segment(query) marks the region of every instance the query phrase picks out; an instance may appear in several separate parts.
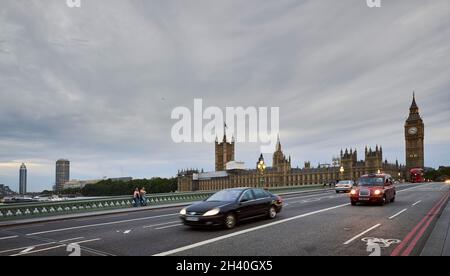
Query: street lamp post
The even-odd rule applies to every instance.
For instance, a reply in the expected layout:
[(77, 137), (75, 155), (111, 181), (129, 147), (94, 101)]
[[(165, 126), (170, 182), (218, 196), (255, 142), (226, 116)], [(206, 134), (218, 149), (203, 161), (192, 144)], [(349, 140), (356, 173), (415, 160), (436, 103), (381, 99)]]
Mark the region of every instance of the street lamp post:
[(260, 174), (260, 183), (259, 185), (260, 187), (263, 186), (264, 180), (264, 173), (266, 169), (266, 167), (262, 153), (259, 159), (257, 164), (257, 168)]

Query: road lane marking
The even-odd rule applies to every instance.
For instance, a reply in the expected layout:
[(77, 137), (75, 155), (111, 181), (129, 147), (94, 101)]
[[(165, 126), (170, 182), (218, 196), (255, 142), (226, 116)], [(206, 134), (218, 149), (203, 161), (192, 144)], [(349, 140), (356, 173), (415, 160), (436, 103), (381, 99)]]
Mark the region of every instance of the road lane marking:
[(404, 209), (395, 214), (388, 218), (391, 220), (396, 217), (403, 213), (403, 212), (407, 211), (407, 208)]
[(29, 247), (26, 249), (21, 251), (20, 253), (25, 253), (29, 252), (34, 249), (36, 248), (34, 247)]
[(41, 252), (47, 251), (63, 247), (67, 246), (65, 245), (57, 245), (59, 246), (55, 246), (51, 247), (38, 250), (29, 252), (15, 254), (13, 255), (9, 255), (13, 257), (15, 256), (18, 256), (30, 254)]
[(127, 234), (131, 233), (131, 230), (127, 230), (122, 233)]
[(406, 236), (400, 244), (391, 252), (391, 256), (398, 256), (406, 245), (409, 243), (411, 239), (413, 239), (417, 232), (427, 220), (428, 218), (433, 216), (433, 214), (441, 204), (445, 202), (445, 201), (448, 197), (448, 194), (447, 194), (440, 199), (439, 199), (437, 203), (432, 208), (422, 219)]
[(16, 236), (12, 236), (4, 237), (0, 238), (0, 240), (4, 240), (17, 238), (20, 236), (14, 235)]
[[(12, 256), (18, 256), (32, 254), (41, 252), (48, 251), (59, 248), (68, 246), (66, 245), (68, 244), (61, 244), (63, 245), (59, 245), (47, 248), (36, 250), (35, 251), (21, 252), (17, 254), (11, 255)], [(102, 240), (99, 238), (95, 239), (94, 239), (82, 241), (74, 243), (79, 245), (80, 244), (97, 241)]]
[(412, 206), (416, 206), (418, 204), (422, 202), (422, 200), (417, 201), (416, 203), (412, 204)]
[(336, 209), (351, 205), (350, 203), (335, 206), (311, 212), (293, 217), (277, 221), (259, 226), (239, 231), (229, 234), (211, 239), (200, 242), (161, 253), (156, 254), (153, 256), (166, 256), (181, 252), (209, 244), (226, 239), (248, 233), (258, 230), (266, 228), (280, 224), (295, 220), (305, 217), (317, 214)]
[(156, 228), (155, 229), (155, 230), (159, 230), (175, 227), (181, 226), (184, 224), (175, 224), (177, 225), (172, 225)]
[(181, 221), (177, 220), (176, 221), (172, 221), (170, 222), (157, 224), (145, 226), (142, 227), (144, 228), (149, 228), (161, 226), (171, 224), (178, 223)]
[(173, 213), (175, 214), (170, 214), (154, 216), (150, 217), (139, 218), (126, 220), (103, 223), (95, 224), (80, 226), (71, 227), (45, 231), (38, 232), (26, 234), (26, 236), (33, 236), (43, 234), (51, 233), (60, 232), (79, 229), (101, 226), (111, 225), (124, 223), (138, 221), (146, 220), (154, 218), (159, 218), (178, 215), (178, 213)]
[(450, 193), (447, 193), (447, 195), (443, 202), (440, 204), (425, 224), (419, 231), (416, 236), (402, 254), (402, 256), (409, 256), (414, 249), (419, 240), (421, 239), (425, 232), (429, 227), (431, 223), (437, 215), (442, 209), (443, 205), (447, 203), (447, 199), (449, 198), (450, 194)]
[(326, 194), (330, 194), (328, 191), (327, 193), (323, 193), (310, 195), (306, 195), (293, 197), (289, 197), (283, 198), (285, 202), (286, 201), (287, 201), (295, 199), (303, 198), (316, 197), (320, 196), (322, 197), (328, 195)]
[(380, 226), (382, 225), (380, 224), (378, 224), (374, 226), (357, 235), (344, 243), (344, 245), (348, 245), (349, 244), (355, 240), (366, 234), (371, 231), (379, 227)]
[(74, 238), (58, 241), (62, 243), (64, 242), (66, 242), (82, 239), (84, 239), (84, 237), (76, 237), (78, 238)]
[[(31, 246), (27, 246), (25, 247), (17, 248), (5, 250), (4, 251), (0, 251), (0, 254), (16, 251), (18, 251), (26, 249)], [(55, 242), (48, 242), (50, 243), (45, 243), (36, 245), (32, 245), (32, 246), (37, 247), (49, 245), (57, 243)]]

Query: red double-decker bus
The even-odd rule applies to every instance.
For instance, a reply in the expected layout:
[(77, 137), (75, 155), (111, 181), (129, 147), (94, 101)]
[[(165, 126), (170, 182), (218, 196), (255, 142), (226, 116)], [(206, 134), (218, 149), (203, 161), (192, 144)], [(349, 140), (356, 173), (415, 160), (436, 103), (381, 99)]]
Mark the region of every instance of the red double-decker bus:
[(415, 168), (410, 170), (410, 178), (412, 183), (420, 183), (425, 182), (424, 174), (424, 170), (420, 168)]

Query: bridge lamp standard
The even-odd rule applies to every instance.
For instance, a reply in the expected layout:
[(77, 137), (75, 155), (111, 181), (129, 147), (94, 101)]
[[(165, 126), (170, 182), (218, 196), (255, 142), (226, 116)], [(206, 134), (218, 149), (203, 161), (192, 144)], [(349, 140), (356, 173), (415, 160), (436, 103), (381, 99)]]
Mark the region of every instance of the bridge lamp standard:
[(262, 153), (259, 159), (257, 164), (257, 168), (260, 174), (260, 186), (263, 186), (264, 180), (264, 173), (266, 169), (266, 167), (264, 159)]

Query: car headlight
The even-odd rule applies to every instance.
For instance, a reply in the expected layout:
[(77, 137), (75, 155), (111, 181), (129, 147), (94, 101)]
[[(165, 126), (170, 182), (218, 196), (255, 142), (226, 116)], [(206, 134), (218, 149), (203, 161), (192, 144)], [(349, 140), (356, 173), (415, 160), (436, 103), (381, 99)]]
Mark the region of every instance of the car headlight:
[(203, 216), (213, 216), (219, 214), (220, 210), (219, 208), (214, 208), (216, 209), (213, 209), (205, 213)]
[(382, 193), (381, 190), (375, 190), (374, 194), (378, 196), (379, 195)]
[(186, 208), (184, 208), (180, 211), (180, 215), (186, 215), (187, 211)]
[(353, 189), (353, 191), (352, 189), (350, 193), (352, 194), (350, 195), (356, 195), (357, 193), (357, 191)]

